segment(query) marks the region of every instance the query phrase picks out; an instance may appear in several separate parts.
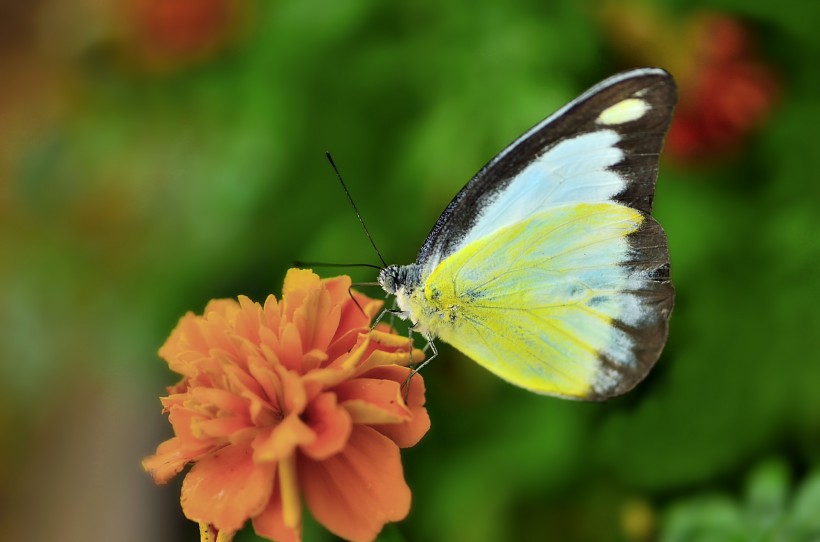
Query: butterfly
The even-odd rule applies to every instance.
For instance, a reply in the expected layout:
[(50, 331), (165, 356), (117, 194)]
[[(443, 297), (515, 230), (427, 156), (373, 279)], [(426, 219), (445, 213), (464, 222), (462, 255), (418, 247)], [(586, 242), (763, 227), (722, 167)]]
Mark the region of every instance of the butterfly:
[(388, 266), (379, 271), (378, 284), (397, 299), (394, 314), (411, 322), (413, 331), (421, 333), (433, 349), (428, 361), (438, 354), (433, 340), (442, 339), (502, 379), (537, 393), (576, 399), (601, 400), (627, 392), (643, 379), (656, 362), (666, 342), (674, 299), (666, 234), (651, 215), (659, 157), (676, 102), (676, 86), (671, 76), (660, 68), (640, 68), (614, 75), (594, 86), (518, 138), (481, 169), (450, 202), (423, 243), (414, 264)]

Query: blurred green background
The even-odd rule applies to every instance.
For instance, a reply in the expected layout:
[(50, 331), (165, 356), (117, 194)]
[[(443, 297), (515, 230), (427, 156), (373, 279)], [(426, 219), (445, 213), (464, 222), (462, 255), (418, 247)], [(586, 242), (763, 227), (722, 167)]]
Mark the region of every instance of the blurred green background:
[[(209, 298), (276, 294), (293, 260), (377, 262), (323, 154), (331, 150), (378, 244), (389, 262), (410, 263), (442, 208), (475, 171), (515, 137), (593, 83), (624, 68), (651, 63), (669, 69), (679, 78), (683, 115), (662, 164), (654, 212), (668, 233), (678, 297), (667, 348), (653, 373), (632, 394), (600, 405), (538, 397), (503, 383), (447, 347), (425, 371), (432, 428), (420, 445), (404, 452), (404, 466), (415, 500), (408, 520), (384, 530), (382, 541), (447, 540), (673, 541), (820, 540), (820, 281), (820, 38), (818, 5), (801, 1), (623, 2), (524, 1), (508, 2), (345, 2), (221, 0), (36, 0), (0, 3), (0, 537), (6, 540), (196, 540), (196, 530), (178, 510), (179, 484), (155, 487), (138, 462), (171, 433), (157, 399), (175, 379), (155, 353), (182, 313), (202, 310)], [(305, 540), (333, 540), (319, 526), (307, 525)], [(373, 281), (373, 273), (354, 270), (354, 280)]]

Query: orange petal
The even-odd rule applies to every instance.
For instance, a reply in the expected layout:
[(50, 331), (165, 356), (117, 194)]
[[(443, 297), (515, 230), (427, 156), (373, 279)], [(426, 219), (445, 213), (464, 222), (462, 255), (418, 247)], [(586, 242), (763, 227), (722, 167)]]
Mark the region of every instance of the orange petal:
[(209, 411), (215, 409), (217, 412), (235, 414), (247, 413), (249, 402), (245, 399), (234, 393), (223, 389), (211, 388), (198, 386), (191, 389), (189, 393), (192, 399), (201, 405), (206, 405)]
[(321, 283), (319, 277), (310, 270), (306, 270), (291, 268), (287, 273), (283, 285), (282, 304), (282, 314), (288, 321), (292, 321), (295, 311), (304, 303), (307, 296), (313, 291), (321, 289)]
[(321, 280), (321, 285), (329, 294), (333, 305), (344, 305), (349, 298), (348, 292), (351, 285), (351, 278), (345, 275), (338, 276), (324, 279)]
[(212, 374), (218, 369), (219, 363), (211, 358), (209, 354), (204, 354), (191, 350), (178, 353), (173, 360), (168, 360), (169, 366), (173, 371), (186, 376), (189, 383), (202, 383), (202, 379), (207, 377), (208, 384), (211, 378), (206, 376)]
[(307, 403), (307, 394), (302, 379), (299, 374), (289, 371), (282, 367), (273, 367), (278, 374), (281, 384), (281, 405), (283, 412), (300, 414), (304, 409)]
[(371, 378), (357, 378), (339, 384), (333, 388), (341, 405), (350, 413), (354, 423), (373, 424), (398, 423), (404, 421), (408, 421), (411, 417), (410, 409), (405, 406), (401, 393), (400, 385), (395, 381)]
[(248, 361), (248, 368), (250, 373), (259, 384), (264, 393), (264, 397), (270, 405), (273, 410), (281, 410), (284, 408), (281, 402), (281, 392), (282, 384), (280, 376), (273, 368), (269, 361), (258, 357), (251, 357)]
[(410, 340), (407, 336), (399, 335), (383, 328), (376, 328), (371, 333), (371, 340), (389, 349), (398, 350), (402, 351), (405, 353), (409, 352), (409, 348)]
[(325, 351), (331, 343), (338, 329), (341, 316), (342, 309), (340, 305), (332, 305), (323, 317), (321, 321), (316, 323), (317, 327), (311, 346), (313, 348)]
[[(219, 312), (206, 312), (205, 317), (198, 320), (198, 324), (204, 337), (209, 345), (209, 351), (218, 350), (234, 355), (236, 348), (232, 326), (233, 314), (223, 314)], [(236, 306), (234, 310), (238, 310), (238, 305), (234, 302)]]
[(301, 374), (301, 362), (303, 354), (302, 343), (301, 337), (298, 329), (295, 324), (288, 322), (283, 325), (279, 335), (280, 343), (280, 349), (277, 353), (279, 359), (282, 365), (288, 369)]
[(343, 332), (341, 327), (340, 331), (331, 343), (327, 350), (328, 357), (331, 362), (341, 356), (353, 349), (361, 340), (363, 333), (367, 331), (366, 328), (357, 327), (357, 328), (348, 329)]
[(279, 542), (301, 542), (301, 524), (295, 527), (288, 527), (285, 522), (283, 514), (283, 507), (281, 490), (279, 482), (274, 487), (272, 496), (266, 508), (257, 516), (253, 520), (253, 524), (256, 534)]
[(357, 341), (354, 347), (347, 351), (338, 355), (335, 359), (331, 357), (331, 363), (327, 365), (328, 368), (333, 367), (348, 369), (355, 369), (359, 366), (370, 349), (370, 343), (369, 334), (361, 333), (357, 336)]
[(356, 425), (344, 450), (324, 461), (318, 463), (301, 455), (299, 463), (299, 477), (306, 500), (315, 518), (333, 533), (343, 538), (354, 541), (372, 541), (386, 522), (402, 520), (409, 511), (411, 496), (410, 491), (404, 480), (398, 447), (389, 439), (369, 427)]
[(322, 391), (333, 387), (333, 386), (350, 378), (355, 375), (355, 369), (346, 369), (338, 367), (327, 367), (312, 370), (302, 378), (302, 382), (305, 388), (307, 397), (314, 398), (319, 395)]
[(205, 439), (211, 438), (220, 439), (224, 442), (231, 438), (234, 434), (250, 426), (246, 418), (240, 418), (232, 417), (230, 418), (219, 418), (207, 420), (202, 420), (192, 423), (192, 431), (198, 438)]
[(228, 316), (235, 313), (239, 308), (239, 303), (233, 299), (214, 299), (209, 301), (204, 310), (203, 313), (206, 317), (210, 314), (215, 314), (221, 316)]
[(252, 448), (247, 444), (238, 444), (228, 446), (213, 454), (199, 460), (185, 477), (181, 493), (181, 503), (184, 514), (193, 521), (212, 524), (220, 530), (231, 531), (238, 531), (247, 520), (259, 514), (266, 506), (271, 496), (276, 467), (274, 463), (255, 464), (252, 460)]
[[(164, 397), (160, 397), (160, 401), (163, 407), (163, 413), (171, 412), (170, 411), (172, 407), (183, 407), (185, 402), (190, 399), (187, 389), (178, 393), (174, 393)], [(182, 379), (187, 382), (187, 378)]]
[(314, 396), (319, 391), (330, 388), (338, 383), (348, 379), (356, 373), (357, 367), (361, 362), (363, 356), (367, 350), (369, 342), (367, 335), (363, 334), (358, 334), (359, 341), (355, 348), (351, 345), (352, 350), (339, 354), (335, 359), (331, 357), (331, 362), (324, 367), (313, 370), (303, 376), (302, 381), (310, 396)]
[(310, 371), (321, 367), (328, 359), (327, 353), (321, 349), (313, 349), (304, 354), (301, 365), (303, 375)]
[(260, 330), (260, 342), (258, 346), (263, 358), (267, 360), (272, 364), (282, 365), (279, 356), (279, 352), (281, 352), (281, 344), (279, 334), (280, 327), (274, 329), (264, 328)]
[(269, 294), (263, 305), (262, 322), (265, 330), (271, 330), (278, 331), (281, 320), (281, 310), (280, 305), (275, 296)]
[(313, 431), (301, 420), (297, 414), (287, 415), (278, 425), (262, 430), (252, 443), (254, 452), (253, 459), (257, 462), (275, 462), (293, 454), (296, 448), (313, 442), (316, 437)]
[(183, 376), (181, 380), (177, 384), (170, 386), (166, 388), (169, 394), (170, 395), (183, 394), (187, 392), (190, 387), (191, 383), (189, 377)]
[(142, 462), (142, 466), (152, 477), (156, 483), (161, 484), (165, 483), (182, 470), (187, 463), (194, 460), (211, 449), (212, 445), (208, 443), (203, 444), (199, 449), (182, 447), (179, 437), (174, 437), (165, 441), (158, 446), (156, 454), (146, 457)]
[(405, 366), (422, 361), (426, 359), (421, 350), (415, 349), (413, 351), (412, 360), (410, 353), (406, 348), (393, 350), (386, 350), (377, 343), (373, 343), (370, 350), (365, 356), (366, 361), (359, 366), (359, 374), (360, 374), (372, 368), (380, 366), (395, 365)]
[(179, 321), (177, 325), (172, 331), (168, 338), (159, 350), (159, 356), (170, 363), (181, 351), (192, 350), (202, 353), (206, 353), (208, 349), (207, 343), (202, 336), (196, 323), (198, 318), (193, 312), (187, 312)]
[(180, 447), (184, 450), (199, 449), (205, 446), (213, 446), (221, 443), (217, 441), (203, 437), (202, 433), (196, 430), (196, 424), (206, 419), (204, 414), (200, 410), (196, 410), (180, 405), (172, 405), (169, 409), (169, 420), (179, 441)]
[(373, 299), (361, 293), (351, 290), (352, 294), (358, 305), (345, 293), (346, 299), (343, 305), (341, 316), (338, 328), (340, 332), (355, 328), (362, 328), (366, 329), (370, 327), (370, 323), (375, 316), (378, 315), (383, 305), (382, 301)]
[(340, 315), (340, 307), (332, 303), (331, 295), (317, 283), (317, 289), (309, 293), (298, 308), (294, 311), (293, 321), (299, 329), (304, 350), (309, 350), (315, 348), (325, 349), (337, 328)]
[(273, 406), (264, 396), (258, 396), (249, 391), (245, 391), (242, 396), (249, 400), (249, 415), (251, 422), (254, 426), (262, 427), (274, 424), (277, 417), (277, 413), (282, 409)]
[(264, 391), (264, 395), (273, 410), (286, 413), (301, 413), (307, 402), (308, 397), (302, 380), (299, 374), (288, 370), (278, 364), (270, 364), (268, 361), (254, 358), (249, 361), (249, 370), (259, 383)]
[(225, 380), (224, 387), (237, 395), (243, 395), (243, 392), (247, 390), (256, 396), (261, 396), (265, 393), (259, 382), (253, 377), (249, 367), (250, 360), (259, 358), (257, 352), (243, 352), (243, 367), (224, 359), (221, 368), (225, 375)]
[(323, 393), (311, 402), (306, 409), (305, 416), (306, 422), (316, 435), (316, 439), (312, 442), (301, 447), (302, 451), (311, 458), (318, 460), (324, 459), (340, 451), (346, 443), (352, 430), (352, 419), (346, 410), (338, 405), (336, 397), (333, 393)]
[(261, 305), (251, 300), (246, 296), (240, 295), (238, 299), (241, 310), (236, 315), (233, 325), (234, 330), (237, 335), (246, 339), (254, 344), (258, 344), (263, 310)]
[[(401, 448), (413, 446), (426, 434), (430, 427), (429, 415), (424, 407), (425, 399), (425, 389), (423, 377), (419, 374), (415, 374), (410, 380), (410, 388), (407, 394), (407, 405), (412, 414), (410, 419), (402, 423), (382, 425), (372, 425), (372, 427), (391, 439)], [(368, 377), (392, 380), (403, 386), (411, 369), (397, 366), (384, 366), (373, 369), (364, 375)], [(404, 396), (404, 390), (402, 390), (402, 399)]]

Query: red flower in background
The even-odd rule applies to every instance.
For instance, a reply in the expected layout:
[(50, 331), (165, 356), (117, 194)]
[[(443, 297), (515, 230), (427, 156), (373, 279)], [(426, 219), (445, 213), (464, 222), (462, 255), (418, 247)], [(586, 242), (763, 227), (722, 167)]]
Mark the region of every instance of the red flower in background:
[(245, 0), (125, 0), (121, 15), (127, 53), (140, 64), (151, 69), (166, 69), (210, 58), (218, 51), (222, 49), (237, 36), (241, 21), (249, 5)]
[(631, 63), (664, 67), (675, 76), (679, 87), (679, 102), (665, 148), (665, 154), (671, 158), (686, 162), (721, 157), (739, 150), (748, 136), (764, 124), (777, 100), (779, 85), (773, 69), (757, 55), (751, 30), (740, 21), (724, 14), (700, 13), (684, 20), (674, 19), (642, 2), (605, 2), (598, 13), (615, 49)]
[[(410, 508), (410, 491), (404, 479), (398, 448), (415, 445), (430, 427), (424, 406), (424, 384), (421, 376), (412, 377), (407, 394), (401, 387), (409, 375), (410, 341), (383, 328), (369, 331), (370, 321), (382, 304), (359, 293), (354, 294), (365, 315), (348, 295), (349, 277), (321, 280), (309, 271), (293, 270), (286, 277), (281, 302), (270, 295), (263, 306), (246, 299), (211, 301), (202, 316), (185, 315), (159, 352), (173, 370), (184, 376), (162, 401), (176, 435), (159, 446), (156, 454), (145, 459), (143, 465), (159, 484), (165, 482), (193, 462), (183, 484), (181, 502), (185, 516), (202, 524), (202, 536), (226, 541), (250, 519), (258, 534), (281, 542), (301, 540), (301, 498), (306, 502), (315, 518), (332, 532), (349, 540), (372, 540), (386, 522), (404, 519)], [(419, 350), (412, 351), (416, 362), (424, 356)]]
[(699, 18), (694, 25), (695, 56), (694, 67), (686, 80), (682, 81), (680, 101), (667, 141), (667, 151), (671, 157), (686, 160), (716, 156), (737, 150), (751, 133), (765, 122), (774, 104), (778, 91), (778, 85), (772, 69), (754, 55), (750, 32), (738, 21), (727, 16), (714, 14)]
[(141, 31), (145, 40), (159, 49), (163, 49), (171, 53), (188, 53), (212, 47), (214, 42), (223, 34), (230, 19), (229, 4), (224, 0), (164, 0), (159, 2), (155, 0), (138, 0), (134, 4), (135, 23)]

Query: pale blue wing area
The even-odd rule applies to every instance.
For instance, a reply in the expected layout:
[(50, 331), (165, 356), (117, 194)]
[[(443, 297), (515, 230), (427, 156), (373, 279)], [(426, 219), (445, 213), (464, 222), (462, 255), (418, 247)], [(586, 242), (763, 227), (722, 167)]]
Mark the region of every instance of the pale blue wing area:
[(599, 203), (609, 201), (625, 190), (627, 182), (621, 175), (609, 169), (623, 159), (623, 151), (616, 145), (620, 140), (619, 133), (606, 129), (580, 135), (562, 141), (536, 158), (525, 168), (487, 205), (478, 211), (478, 217), (474, 227), (463, 240), (458, 248), (468, 245), (505, 227), (509, 226), (550, 208), (582, 203)]
[(418, 298), (414, 309), (422, 329), (448, 342), (494, 373), (516, 385), (541, 393), (576, 398), (601, 399), (622, 393), (633, 387), (655, 363), (665, 340), (673, 291), (668, 279), (668, 259), (664, 234), (652, 219), (636, 209), (613, 203), (567, 205), (537, 214), (478, 239), (442, 261), (425, 282), (424, 299)]

